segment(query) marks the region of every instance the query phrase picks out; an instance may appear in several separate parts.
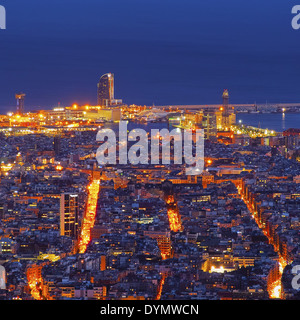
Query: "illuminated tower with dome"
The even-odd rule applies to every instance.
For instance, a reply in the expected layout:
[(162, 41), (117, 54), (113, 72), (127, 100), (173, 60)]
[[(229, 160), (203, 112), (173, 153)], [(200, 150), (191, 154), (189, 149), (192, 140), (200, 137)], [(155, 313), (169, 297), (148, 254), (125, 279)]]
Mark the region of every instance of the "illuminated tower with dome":
[(225, 89), (222, 95), (223, 103), (219, 110), (216, 112), (217, 128), (219, 130), (226, 130), (224, 131), (230, 130), (230, 126), (234, 125), (236, 122), (236, 116), (234, 111), (234, 107), (229, 105), (229, 93), (227, 89)]
[(229, 112), (229, 93), (227, 89), (226, 88), (223, 92), (222, 99), (223, 97), (223, 114), (224, 116), (228, 116)]

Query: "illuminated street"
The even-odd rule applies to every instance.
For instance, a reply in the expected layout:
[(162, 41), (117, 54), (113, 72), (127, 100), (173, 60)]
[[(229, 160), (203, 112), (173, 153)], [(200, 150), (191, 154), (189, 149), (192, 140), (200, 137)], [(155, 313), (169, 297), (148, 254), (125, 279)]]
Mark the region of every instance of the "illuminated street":
[[(269, 297), (272, 299), (281, 299), (282, 297), (282, 288), (281, 279), (283, 271), (287, 263), (284, 259), (280, 254), (281, 253), (277, 252), (279, 257), (277, 262), (278, 264), (275, 268), (277, 272), (276, 273), (276, 279), (272, 281), (274, 282), (268, 283), (268, 289)], [(244, 194), (241, 193), (241, 188), (238, 188), (239, 191), (248, 209), (252, 216), (255, 220), (257, 224), (262, 230), (264, 234), (268, 239), (270, 244), (274, 244), (272, 239), (267, 233), (257, 216), (257, 214), (254, 209), (244, 198)], [(274, 248), (275, 250), (275, 245)], [(271, 272), (273, 271), (272, 269)]]
[(166, 201), (168, 210), (167, 210), (170, 227), (170, 230), (175, 232), (182, 231), (182, 227), (180, 215), (177, 205), (174, 199), (174, 196), (171, 195), (167, 197)]
[(88, 187), (88, 197), (85, 211), (85, 215), (83, 219), (82, 224), (81, 232), (78, 245), (78, 249), (79, 253), (84, 253), (91, 239), (90, 237), (91, 229), (93, 228), (95, 220), (97, 206), (98, 196), (100, 188), (100, 181), (98, 180), (93, 180), (91, 184)]

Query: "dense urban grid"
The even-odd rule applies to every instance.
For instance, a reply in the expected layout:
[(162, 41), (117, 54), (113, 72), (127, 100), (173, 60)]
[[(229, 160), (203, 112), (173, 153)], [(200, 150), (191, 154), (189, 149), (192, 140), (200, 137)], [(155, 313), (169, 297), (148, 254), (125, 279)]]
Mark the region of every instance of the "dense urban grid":
[[(293, 275), (291, 269), (300, 259), (299, 239), (300, 235), (300, 155), (299, 151), (300, 131), (292, 128), (282, 133), (236, 124), (236, 109), (228, 103), (229, 95), (226, 89), (223, 94), (223, 103), (216, 108), (182, 109), (175, 107), (157, 108), (122, 104), (122, 100), (114, 100), (113, 73), (101, 77), (98, 87), (98, 106), (71, 106), (26, 113), (24, 109), (25, 93), (17, 94), (17, 111), (0, 117), (1, 147), (0, 216), (0, 263), (5, 269), (5, 284), (0, 291), (0, 299), (46, 300), (77, 299), (122, 300), (221, 299), (298, 299), (300, 294), (291, 285)], [(97, 131), (103, 127), (111, 127), (122, 119), (138, 127), (142, 125), (149, 128), (154, 124), (165, 128), (192, 129), (203, 128), (205, 132), (205, 169), (199, 176), (185, 176), (185, 164), (131, 165), (98, 165), (96, 158), (97, 149), (101, 143), (96, 141)]]

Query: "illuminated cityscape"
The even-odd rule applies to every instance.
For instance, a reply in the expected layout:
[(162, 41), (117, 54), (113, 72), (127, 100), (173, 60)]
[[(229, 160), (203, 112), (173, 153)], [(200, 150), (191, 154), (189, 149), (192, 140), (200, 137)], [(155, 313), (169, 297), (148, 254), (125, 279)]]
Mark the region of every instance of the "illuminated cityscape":
[(300, 52), (300, 5), (286, 1), (236, 1), (162, 0), (64, 1), (3, 0), (0, 5), (0, 306), (3, 315), (33, 319), (44, 316), (74, 320), (78, 318), (105, 319), (181, 316), (199, 319), (207, 314), (220, 318), (230, 311), (236, 315), (241, 306), (251, 318), (257, 317), (259, 309), (251, 306), (266, 304), (267, 310), (279, 314), (279, 309), (300, 299), (300, 96), (299, 92)]
[[(237, 106), (229, 104), (229, 90), (224, 90), (221, 105), (177, 106), (149, 106), (125, 105), (119, 100), (115, 103), (113, 73), (102, 76), (98, 86), (98, 106), (74, 104), (66, 107), (59, 106), (49, 110), (27, 111), (25, 107), (25, 94), (16, 95), (17, 105), (16, 110), (0, 117), (1, 152), (0, 211), (0, 262), (5, 268), (6, 288), (0, 290), (0, 299), (41, 300), (186, 300), (242, 300), (297, 299), (298, 295), (291, 286), (291, 268), (300, 256), (298, 244), (300, 225), (299, 214), (300, 184), (300, 130), (294, 127), (279, 133), (274, 130), (246, 125), (236, 120), (239, 114), (257, 112), (257, 106)], [(185, 130), (203, 129), (205, 133), (205, 169), (199, 176), (186, 176), (184, 164), (175, 164), (172, 157), (170, 164), (128, 165), (99, 165), (96, 160), (97, 149), (101, 143), (96, 141), (97, 132), (103, 128), (115, 128), (121, 120), (126, 120), (131, 128), (142, 127), (150, 132), (151, 128)], [(284, 115), (292, 110), (286, 105), (284, 109), (278, 107), (274, 112)], [(175, 147), (170, 143), (171, 157)]]

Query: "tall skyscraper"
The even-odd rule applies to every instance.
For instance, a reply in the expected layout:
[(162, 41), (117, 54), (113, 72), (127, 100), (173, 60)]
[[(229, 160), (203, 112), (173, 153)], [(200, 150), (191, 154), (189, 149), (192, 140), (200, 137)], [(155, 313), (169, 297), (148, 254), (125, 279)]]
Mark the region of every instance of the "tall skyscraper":
[(78, 221), (79, 209), (78, 194), (67, 193), (63, 193), (62, 195), (61, 193), (60, 204), (60, 235), (63, 236), (68, 236), (72, 238), (73, 239), (77, 239), (79, 234), (79, 228)]
[(223, 114), (224, 116), (228, 116), (229, 110), (228, 111), (229, 107), (229, 93), (227, 89), (225, 89), (222, 96), (223, 100)]
[(109, 73), (102, 75), (98, 84), (98, 105), (101, 106), (107, 106), (111, 105), (114, 99), (114, 74), (110, 73)]
[(24, 112), (24, 103), (25, 97), (26, 95), (22, 93), (18, 93), (20, 94), (16, 94), (15, 97), (17, 101), (17, 113), (19, 114), (23, 114)]
[(97, 102), (99, 106), (106, 107), (121, 105), (122, 103), (122, 99), (115, 99), (114, 96), (114, 74), (110, 73), (109, 73), (102, 75), (98, 84), (97, 97)]
[(55, 155), (59, 155), (61, 152), (61, 137), (59, 136), (55, 136), (57, 137), (54, 137), (53, 147), (54, 149)]

